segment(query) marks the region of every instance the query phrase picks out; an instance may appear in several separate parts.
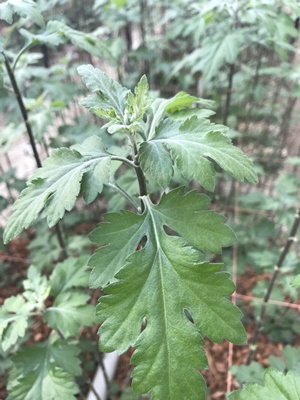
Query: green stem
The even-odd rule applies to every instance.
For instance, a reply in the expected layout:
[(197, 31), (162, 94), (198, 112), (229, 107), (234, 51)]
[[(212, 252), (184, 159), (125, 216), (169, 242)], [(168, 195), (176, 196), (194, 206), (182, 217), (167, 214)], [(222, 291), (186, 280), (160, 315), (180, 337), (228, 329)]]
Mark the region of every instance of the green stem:
[[(130, 135), (130, 139), (132, 146), (132, 154), (135, 166), (136, 169), (135, 169), (138, 181), (139, 187), (140, 197), (145, 196), (147, 196), (147, 189), (146, 180), (143, 172), (140, 166), (138, 158), (138, 153), (136, 143), (133, 137), (131, 136)], [(145, 206), (143, 201), (141, 198), (141, 213), (143, 213), (145, 209)]]
[(140, 211), (138, 207), (132, 197), (126, 192), (118, 185), (115, 183), (113, 183), (111, 182), (106, 185), (112, 188), (118, 192), (133, 206), (136, 211)]
[(124, 157), (118, 156), (113, 156), (115, 155), (111, 156), (111, 160), (121, 161), (122, 162), (128, 165), (133, 168), (137, 169), (138, 168), (137, 164), (131, 161)]
[(31, 48), (37, 45), (39, 43), (37, 42), (32, 42), (30, 43), (21, 49), (19, 53), (17, 55), (11, 68), (12, 68), (12, 71), (14, 71), (19, 60), (23, 53), (30, 49)]

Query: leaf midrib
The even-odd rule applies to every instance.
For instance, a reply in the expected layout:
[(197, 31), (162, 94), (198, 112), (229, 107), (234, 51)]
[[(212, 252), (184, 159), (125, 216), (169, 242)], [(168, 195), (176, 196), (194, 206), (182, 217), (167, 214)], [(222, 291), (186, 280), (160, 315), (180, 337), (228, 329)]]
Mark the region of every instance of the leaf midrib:
[[(145, 197), (145, 203), (147, 206), (151, 221), (153, 229), (155, 239), (156, 247), (157, 248), (156, 253), (153, 264), (155, 264), (155, 259), (158, 258), (158, 267), (161, 285), (161, 289), (163, 304), (163, 318), (164, 330), (166, 339), (168, 338), (168, 327), (166, 311), (167, 307), (166, 306), (166, 300), (164, 290), (164, 283), (163, 270), (162, 272), (163, 267), (162, 254), (168, 259), (160, 244), (159, 235), (157, 229), (156, 223), (155, 222), (155, 218), (152, 211), (149, 199)], [(166, 340), (167, 361), (167, 368), (166, 366), (168, 377), (168, 385), (169, 389), (171, 380), (170, 375), (171, 368), (169, 367), (170, 361), (170, 354), (173, 354), (170, 350), (168, 340)], [(171, 393), (171, 390), (168, 391)]]

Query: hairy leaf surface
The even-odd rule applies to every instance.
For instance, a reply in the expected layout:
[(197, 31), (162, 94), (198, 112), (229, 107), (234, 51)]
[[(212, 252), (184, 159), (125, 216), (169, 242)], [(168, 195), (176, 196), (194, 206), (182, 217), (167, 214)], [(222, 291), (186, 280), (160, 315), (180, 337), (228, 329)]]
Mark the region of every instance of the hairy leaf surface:
[(119, 119), (119, 120), (123, 121), (123, 115), (125, 110), (127, 97), (129, 90), (120, 85), (120, 84), (112, 79), (105, 73), (91, 65), (83, 65), (78, 68), (78, 72), (82, 77), (83, 81), (92, 92), (96, 92), (96, 94), (88, 97), (81, 102), (81, 104), (94, 113), (109, 120)]
[(8, 223), (5, 231), (4, 240), (7, 242), (20, 233), (24, 228), (28, 228), (31, 223), (37, 218), (39, 213), (44, 209), (43, 216), (47, 217), (47, 222), (50, 227), (55, 225), (63, 216), (66, 210), (70, 211), (74, 206), (76, 199), (81, 191), (86, 202), (90, 202), (94, 200), (99, 192), (100, 194), (104, 184), (109, 181), (110, 169), (110, 155), (104, 149), (102, 142), (98, 137), (92, 136), (84, 141), (82, 145), (76, 145), (71, 148), (61, 148), (53, 151), (50, 157), (44, 161), (43, 167), (38, 169), (27, 184), (27, 188), (23, 190), (12, 208), (15, 210)]

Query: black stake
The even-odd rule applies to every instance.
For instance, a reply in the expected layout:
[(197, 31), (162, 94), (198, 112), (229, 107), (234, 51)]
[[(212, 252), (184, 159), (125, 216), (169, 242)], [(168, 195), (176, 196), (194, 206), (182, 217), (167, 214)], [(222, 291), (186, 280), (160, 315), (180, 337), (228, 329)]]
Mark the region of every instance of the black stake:
[[(5, 66), (11, 82), (14, 92), (16, 96), (20, 111), (25, 124), (31, 147), (33, 152), (37, 167), (39, 168), (42, 167), (42, 163), (38, 153), (33, 133), (31, 124), (29, 120), (27, 111), (25, 106), (17, 83), (15, 77), (14, 73), (6, 56), (4, 52), (2, 52), (4, 59)], [(58, 223), (55, 228), (58, 240), (62, 251), (62, 255), (64, 259), (67, 258), (66, 248), (61, 230), (61, 228)]]

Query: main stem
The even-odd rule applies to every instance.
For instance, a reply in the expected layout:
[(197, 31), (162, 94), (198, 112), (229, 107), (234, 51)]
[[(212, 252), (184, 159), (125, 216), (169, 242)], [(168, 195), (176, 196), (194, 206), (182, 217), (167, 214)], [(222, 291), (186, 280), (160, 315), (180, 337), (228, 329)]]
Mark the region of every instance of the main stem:
[[(130, 139), (132, 147), (132, 152), (133, 160), (135, 167), (135, 171), (137, 176), (139, 187), (140, 197), (145, 196), (147, 195), (147, 191), (146, 180), (143, 172), (140, 166), (138, 158), (138, 153), (136, 143), (133, 137), (131, 136), (130, 135)], [(141, 200), (141, 213), (143, 213), (145, 209), (144, 203), (142, 199)]]
[[(29, 120), (27, 111), (23, 101), (23, 99), (17, 83), (15, 77), (14, 73), (6, 56), (4, 52), (2, 52), (4, 59), (5, 66), (11, 82), (22, 116), (25, 124), (31, 147), (33, 152), (37, 167), (39, 168), (42, 167), (42, 163), (38, 153), (33, 133), (31, 124)], [(62, 253), (63, 258), (66, 259), (67, 257), (66, 247), (64, 241), (60, 225), (58, 223), (55, 228), (60, 247), (61, 247)]]
[(300, 224), (300, 208), (296, 213), (294, 222), (290, 232), (289, 237), (280, 255), (279, 259), (277, 263), (274, 267), (274, 270), (267, 290), (265, 294), (261, 308), (260, 315), (258, 316), (255, 330), (250, 342), (250, 351), (247, 359), (245, 364), (249, 365), (253, 359), (256, 351), (256, 344), (258, 336), (262, 329), (264, 318), (265, 318), (267, 305), (269, 300), (276, 280), (281, 268), (286, 256), (287, 255), (292, 244), (296, 239), (296, 234)]

